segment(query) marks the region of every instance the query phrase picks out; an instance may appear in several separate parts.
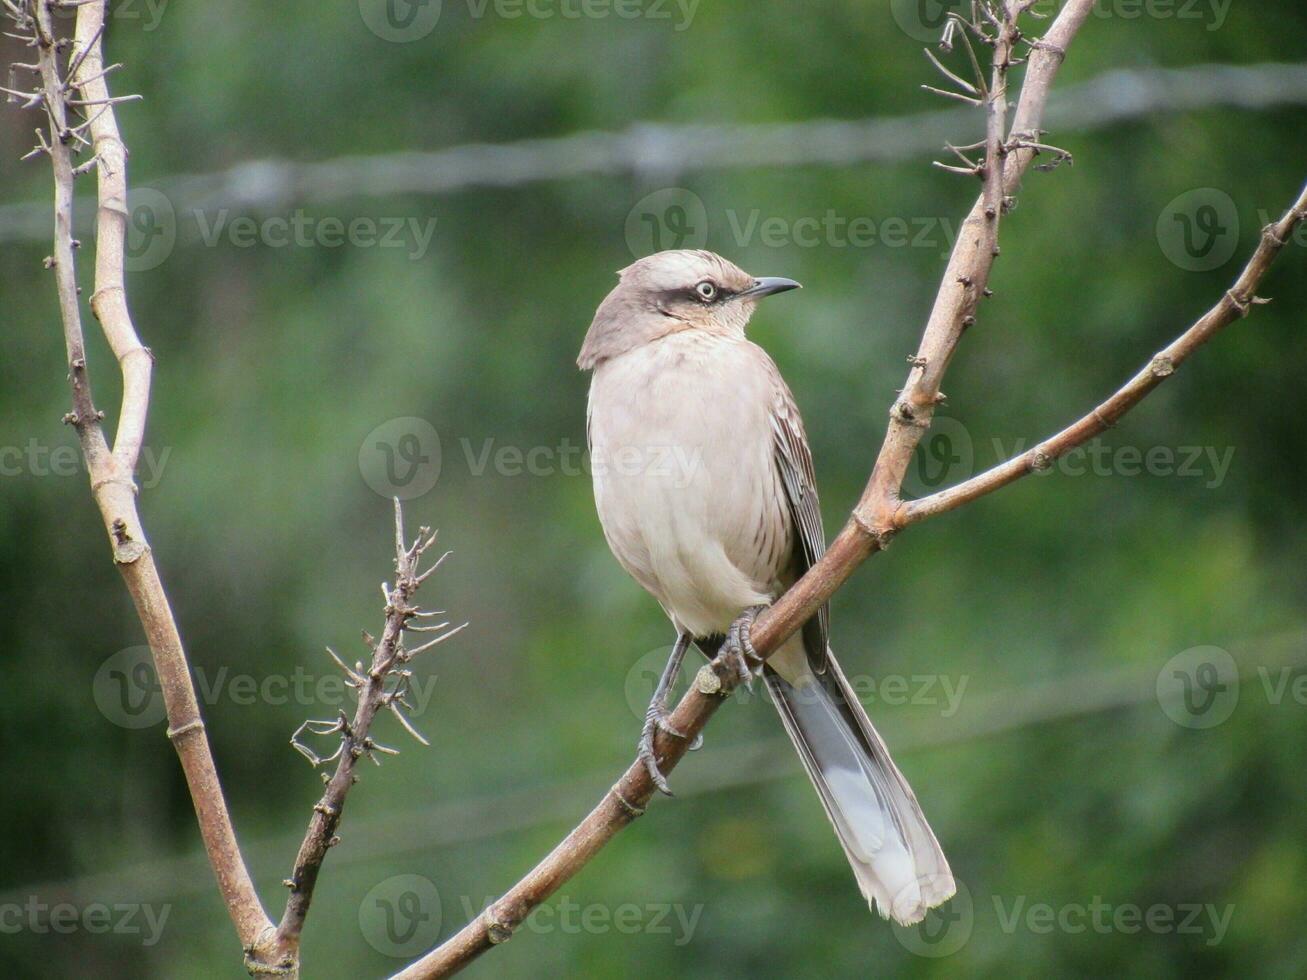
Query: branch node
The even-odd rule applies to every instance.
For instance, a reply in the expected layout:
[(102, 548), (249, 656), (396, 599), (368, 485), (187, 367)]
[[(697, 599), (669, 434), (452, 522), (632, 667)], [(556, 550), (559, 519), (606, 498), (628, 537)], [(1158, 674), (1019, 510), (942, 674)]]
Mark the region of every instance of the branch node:
[(1150, 363), (1150, 371), (1155, 377), (1164, 378), (1172, 374), (1175, 369), (1175, 364), (1171, 357), (1163, 354), (1158, 354)]
[(1250, 313), (1251, 303), (1232, 288), (1226, 292), (1225, 296), (1234, 306), (1240, 317), (1245, 317)]
[(167, 730), (166, 734), (167, 738), (174, 741), (178, 739), (182, 736), (195, 731), (203, 731), (205, 726), (202, 719), (197, 718), (187, 723), (175, 728), (170, 726)]
[(512, 926), (499, 920), (492, 906), (486, 909), (483, 915), (486, 924), (488, 941), (493, 945), (498, 945), (508, 941), (514, 935)]
[(1044, 472), (1049, 470), (1053, 466), (1054, 457), (1047, 452), (1042, 447), (1034, 450), (1031, 455), (1030, 462), (1030, 469), (1036, 472)]
[(724, 692), (721, 679), (708, 663), (700, 668), (695, 677), (694, 686), (702, 695), (725, 695), (730, 692)]
[(613, 785), (610, 791), (618, 805), (633, 819), (640, 817), (646, 812), (646, 808), (638, 806), (627, 799), (621, 791), (620, 783)]

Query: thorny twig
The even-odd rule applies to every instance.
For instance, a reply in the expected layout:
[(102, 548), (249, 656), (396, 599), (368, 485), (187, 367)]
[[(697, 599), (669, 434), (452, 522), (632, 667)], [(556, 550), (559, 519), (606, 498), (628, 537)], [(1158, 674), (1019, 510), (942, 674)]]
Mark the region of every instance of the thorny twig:
[[(436, 534), (424, 526), (410, 545), (406, 540), (400, 501), (394, 500), (395, 575), (393, 584), (382, 584), (385, 623), (379, 640), (364, 632), (364, 639), (372, 651), (370, 662), (349, 665), (330, 647), (327, 653), (346, 677), (346, 685), (357, 691), (358, 701), (352, 718), (342, 710), (334, 720), (306, 720), (292, 736), (291, 744), (315, 766), (336, 763), (332, 775), (322, 774), (326, 786), (322, 797), (316, 805), (290, 877), (284, 881), (291, 892), (277, 933), (276, 947), (283, 956), (296, 953), (318, 875), (329, 848), (340, 842), (336, 833), (349, 789), (357, 782), (356, 763), (365, 757), (380, 766), (379, 755), (395, 755), (397, 750), (377, 742), (370, 734), (377, 712), (387, 709), (407, 732), (423, 745), (428, 743), (404, 714), (412, 709), (406, 697), (412, 674), (407, 665), (416, 657), (451, 638), (467, 626), (450, 627), (448, 622), (419, 626), (413, 621), (436, 614), (420, 609), (413, 601), (419, 589), (448, 556), (448, 551), (423, 571), (420, 567), (423, 557), (436, 541)], [(323, 758), (300, 740), (303, 734), (337, 739), (336, 749)], [(406, 644), (406, 633), (435, 632), (439, 635), (411, 647)]]

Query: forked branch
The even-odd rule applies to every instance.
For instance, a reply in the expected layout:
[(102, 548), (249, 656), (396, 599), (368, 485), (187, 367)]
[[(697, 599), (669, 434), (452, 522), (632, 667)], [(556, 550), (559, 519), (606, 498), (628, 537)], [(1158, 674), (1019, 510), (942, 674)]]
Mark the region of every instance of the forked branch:
[[(896, 529), (893, 518), (908, 463), (933, 414), (943, 373), (964, 330), (973, 323), (997, 250), (998, 227), (1004, 204), (1037, 152), (1032, 146), (1008, 146), (1011, 136), (1037, 136), (1048, 93), (1068, 45), (1089, 14), (1093, 0), (1069, 0), (1043, 38), (1033, 43), (1022, 93), (1009, 134), (1005, 134), (1006, 82), (1016, 45), (1023, 39), (1016, 20), (1029, 3), (1015, 0), (987, 17), (990, 27), (966, 25), (994, 40), (995, 56), (986, 95), (987, 128), (984, 190), (963, 226), (905, 388), (892, 410), (890, 427), (867, 488), (853, 516), (822, 559), (756, 621), (751, 630), (752, 646), (764, 659), (815, 613), (865, 559), (886, 544)], [(453, 937), (395, 976), (404, 980), (451, 976), (480, 954), (511, 937), (527, 916), (584, 866), (610, 839), (642, 813), (655, 789), (645, 766), (638, 759), (576, 828), (528, 874)], [(668, 720), (668, 727), (685, 735), (682, 739), (660, 731), (654, 745), (661, 772), (669, 773), (738, 682), (736, 671), (721, 656), (703, 668)]]
[[(126, 302), (123, 277), (127, 218), (126, 152), (108, 92), (100, 44), (106, 10), (105, 0), (78, 3), (72, 44), (57, 35), (51, 0), (27, 0), (24, 6), (6, 5), (19, 35), (36, 51), (40, 80), (40, 100), (49, 125), (38, 150), (51, 156), (55, 190), (54, 250), (46, 264), (54, 273), (67, 354), (73, 409), (64, 419), (76, 430), (87, 465), (93, 496), (101, 513), (114, 560), (131, 595), (151, 649), (167, 715), (169, 733), (184, 772), (210, 864), (242, 945), (249, 951), (270, 938), (274, 928), (261, 905), (238, 845), (221, 789), (180, 636), (137, 511), (134, 472), (143, 441), (150, 396), (152, 356), (138, 338)], [(112, 449), (105, 434), (102, 412), (95, 407), (88, 370), (75, 265), (76, 242), (72, 236), (75, 175), (93, 169), (98, 176), (94, 287), (89, 304), (120, 366), (123, 379), (122, 403)], [(90, 149), (93, 168), (74, 166), (73, 157), (82, 148)], [(79, 104), (85, 119), (74, 120)]]

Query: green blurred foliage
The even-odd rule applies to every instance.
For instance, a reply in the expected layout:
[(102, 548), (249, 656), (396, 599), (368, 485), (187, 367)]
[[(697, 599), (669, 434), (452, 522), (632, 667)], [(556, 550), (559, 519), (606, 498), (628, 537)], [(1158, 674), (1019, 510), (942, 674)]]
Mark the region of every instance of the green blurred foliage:
[[(181, 242), (160, 266), (128, 277), (131, 309), (157, 360), (148, 444), (167, 461), (141, 506), (193, 663), (206, 680), (328, 675), (324, 644), (361, 655), (357, 630), (379, 626), (378, 582), (389, 573), (389, 502), (360, 475), (365, 436), (390, 419), (419, 416), (436, 427), (443, 453), (436, 488), (408, 502), (409, 522), (436, 525), (452, 555), (428, 599), (471, 628), (418, 667), (431, 699), (416, 721), (434, 744), (419, 750), (383, 718), (380, 737), (405, 749), (356, 789), (305, 935), (306, 976), (381, 976), (401, 965), (365, 940), (368, 896), (393, 874), (420, 873), (438, 886), (446, 936), (550, 848), (630, 758), (639, 723), (624, 692), (632, 663), (672, 639), (661, 613), (607, 554), (584, 474), (476, 471), (480, 452), (583, 446), (586, 381), (572, 362), (594, 307), (631, 256), (624, 230), (632, 205), (660, 187), (687, 187), (706, 204), (710, 245), (756, 273), (795, 276), (808, 288), (765, 305), (752, 331), (780, 363), (806, 415), (829, 528), (838, 527), (861, 488), (943, 269), (943, 239), (931, 248), (741, 243), (731, 220), (836, 216), (959, 222), (976, 188), (919, 158), (911, 162), (613, 176), (319, 202), (295, 196), (256, 217), (436, 219), (430, 250)], [(1047, 475), (910, 531), (835, 598), (833, 639), (852, 675), (966, 679), (960, 710), (947, 716), (936, 703), (869, 703), (912, 782), (973, 902), (969, 939), (948, 958), (918, 956), (862, 904), (820, 807), (764, 706), (728, 707), (675, 778), (704, 790), (656, 804), (514, 941), (471, 968), (469, 976), (1296, 976), (1307, 970), (1300, 909), (1307, 705), (1271, 698), (1255, 671), (1302, 657), (1304, 459), (1304, 249), (1291, 247), (1265, 287), (1276, 302), (1218, 339), (1103, 441), (1108, 449), (1194, 446), (1233, 456), (1222, 475)], [(413, 43), (390, 43), (369, 30), (355, 6), (284, 2), (253, 11), (195, 3), (119, 7), (107, 36), (116, 92), (147, 96), (119, 111), (136, 186), (270, 157), (305, 161), (625, 128), (637, 121), (710, 125), (900, 115), (933, 109), (926, 61), (883, 3), (702, 3), (684, 31), (673, 20), (472, 15), (479, 5), (447, 1), (435, 31)], [(98, 711), (92, 683), (107, 657), (143, 641), (82, 476), (21, 463), (0, 477), (0, 588), (7, 667), (0, 702), (0, 902), (144, 903), (170, 910), (161, 937), (5, 930), (0, 958), (10, 976), (241, 976), (232, 930), (203, 864), (184, 783), (161, 726), (128, 731)], [(1260, 210), (1279, 213), (1303, 182), (1303, 108), (1251, 112), (1214, 108), (1050, 137), (1075, 153), (1075, 168), (1029, 175), (1005, 228), (994, 289), (948, 376), (949, 453), (969, 441), (976, 468), (1083, 413), (1217, 298), (1257, 239)], [(237, 698), (227, 686), (204, 707), (234, 818), (274, 911), (319, 781), (286, 740), (304, 716), (331, 716), (332, 706)], [(54, 291), (37, 242), (0, 249), (0, 446), (73, 447)], [(1307, 21), (1301, 6), (1238, 4), (1219, 25), (1175, 17), (1093, 18), (1064, 68), (1065, 85), (1117, 68), (1293, 60)], [(1227, 648), (1250, 674), (1230, 720), (1204, 731), (1175, 724), (1147, 691), (1172, 656), (1201, 644)], [(1180, 270), (1158, 245), (1157, 219), (1178, 194), (1209, 186), (1229, 194), (1240, 218), (1236, 257), (1205, 273)], [(1044, 930), (1021, 909), (1077, 910), (1093, 905), (1233, 908), (1227, 931), (1063, 927)], [(17, 160), (37, 119), (7, 104), (0, 114), (4, 203), (48, 200), (49, 169)], [(1137, 705), (1085, 708), (1095, 677), (1144, 678)], [(120, 382), (100, 337), (89, 354), (97, 400), (113, 423)], [(613, 916), (633, 902), (635, 927), (618, 930)]]

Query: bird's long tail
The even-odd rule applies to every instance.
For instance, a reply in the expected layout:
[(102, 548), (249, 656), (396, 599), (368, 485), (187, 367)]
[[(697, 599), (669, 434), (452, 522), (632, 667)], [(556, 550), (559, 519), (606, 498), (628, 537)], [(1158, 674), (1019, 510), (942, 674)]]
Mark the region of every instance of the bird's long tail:
[(905, 925), (921, 921), (929, 909), (941, 904), (955, 894), (955, 884), (947, 862), (911, 788), (895, 764), (832, 655), (823, 674), (812, 673), (798, 643), (777, 653), (763, 670), (767, 686), (807, 772), (822, 801), (866, 899), (882, 915)]

